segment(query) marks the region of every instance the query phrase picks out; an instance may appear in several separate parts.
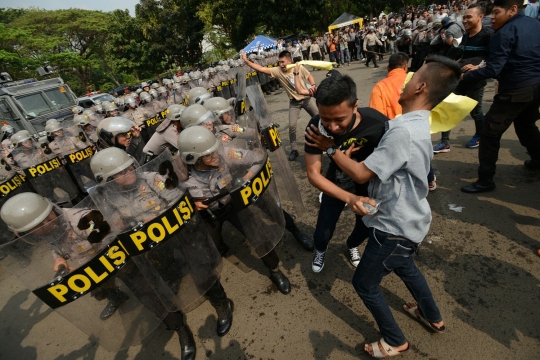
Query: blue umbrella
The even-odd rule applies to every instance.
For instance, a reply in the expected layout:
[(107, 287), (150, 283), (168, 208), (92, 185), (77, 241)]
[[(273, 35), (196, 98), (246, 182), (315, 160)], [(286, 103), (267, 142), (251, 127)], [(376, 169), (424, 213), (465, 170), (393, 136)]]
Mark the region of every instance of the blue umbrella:
[(262, 35), (258, 35), (255, 39), (244, 48), (244, 52), (248, 54), (252, 52), (258, 51), (258, 47), (260, 44), (262, 49), (268, 49), (273, 48), (276, 44), (277, 39), (276, 39)]

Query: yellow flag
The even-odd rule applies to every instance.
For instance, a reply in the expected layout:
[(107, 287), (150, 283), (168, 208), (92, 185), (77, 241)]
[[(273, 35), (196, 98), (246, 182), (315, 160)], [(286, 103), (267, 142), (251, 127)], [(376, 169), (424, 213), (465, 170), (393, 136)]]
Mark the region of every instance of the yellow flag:
[[(449, 131), (462, 121), (472, 110), (477, 105), (477, 101), (465, 96), (456, 95), (452, 93), (431, 110), (429, 120), (431, 134), (435, 133)], [(413, 76), (414, 72), (409, 72), (404, 82), (403, 89)]]
[[(298, 63), (302, 65), (307, 65), (312, 67), (315, 68), (329, 71), (333, 69), (333, 65), (337, 66), (337, 63), (333, 62), (322, 61), (310, 60), (303, 60), (299, 62)], [(288, 70), (295, 67), (295, 64), (291, 64), (287, 65), (287, 70)]]

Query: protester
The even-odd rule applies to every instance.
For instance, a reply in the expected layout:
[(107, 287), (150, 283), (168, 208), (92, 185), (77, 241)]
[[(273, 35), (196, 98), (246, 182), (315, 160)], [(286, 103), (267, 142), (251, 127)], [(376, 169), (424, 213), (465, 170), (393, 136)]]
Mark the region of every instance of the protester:
[[(293, 161), (300, 155), (297, 149), (296, 136), (296, 128), (301, 109), (306, 110), (311, 117), (317, 115), (318, 111), (314, 99), (308, 96), (299, 94), (295, 91), (294, 78), (294, 68), (287, 70), (287, 65), (292, 64), (291, 52), (284, 51), (279, 54), (279, 67), (267, 68), (249, 61), (245, 53), (242, 53), (242, 58), (246, 64), (255, 70), (268, 75), (278, 80), (285, 89), (290, 100), (289, 107), (289, 136), (291, 147), (291, 152), (289, 156), (289, 161)], [(303, 88), (305, 88), (305, 80), (307, 80), (311, 86), (315, 86), (315, 82), (312, 75), (302, 66), (300, 73), (302, 80), (300, 83)]]
[(409, 57), (404, 53), (397, 53), (390, 56), (387, 68), (388, 72), (387, 77), (375, 84), (370, 96), (369, 107), (377, 110), (392, 120), (398, 115), (402, 114), (402, 109), (399, 100), (404, 82), (407, 74)]
[(493, 78), (497, 78), (499, 82), (499, 92), (495, 97), (492, 105), (486, 116), (480, 135), (478, 180), (471, 184), (462, 187), (462, 191), (469, 193), (476, 193), (494, 190), (495, 186), (494, 178), (501, 137), (513, 122), (514, 127), (521, 144), (526, 148), (531, 159), (524, 162), (525, 167), (535, 170), (540, 170), (540, 133), (536, 125), (540, 103), (540, 67), (537, 62), (540, 57), (540, 38), (530, 34), (540, 34), (540, 21), (527, 17), (521, 11), (521, 0), (495, 0), (492, 15), (492, 26), (496, 32), (491, 39), (489, 54), (485, 67), (470, 69), (462, 75), (462, 79), (468, 81), (478, 81)]
[[(340, 196), (356, 214), (363, 215), (364, 222), (369, 229), (369, 239), (353, 279), (355, 289), (377, 322), (382, 338), (378, 341), (365, 345), (364, 350), (374, 357), (379, 358), (407, 353), (411, 347), (395, 320), (379, 287), (383, 277), (394, 271), (404, 282), (416, 301), (403, 304), (403, 309), (413, 318), (425, 324), (433, 331), (439, 333), (447, 331), (426, 280), (414, 263), (412, 256), (428, 232), (431, 221), (431, 210), (426, 198), (428, 191), (427, 176), (432, 154), (429, 120), (430, 110), (452, 92), (458, 83), (461, 70), (457, 63), (444, 57), (434, 56), (418, 71), (406, 85), (400, 98), (404, 115), (386, 123), (386, 131), (378, 146), (366, 160), (358, 163), (348, 157), (356, 150), (354, 145), (344, 153), (337, 151), (333, 153), (332, 160), (357, 183), (365, 183), (371, 180), (369, 188), (369, 198), (349, 194)], [(308, 130), (307, 138), (315, 144), (323, 146)]]

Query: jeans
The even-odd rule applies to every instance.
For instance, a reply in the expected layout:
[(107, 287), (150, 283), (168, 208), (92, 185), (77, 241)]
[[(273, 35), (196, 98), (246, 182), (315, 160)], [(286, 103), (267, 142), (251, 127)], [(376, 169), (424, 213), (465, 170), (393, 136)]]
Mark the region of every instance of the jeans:
[(434, 171), (432, 166), (430, 163), (430, 169), (427, 177), (428, 179), (428, 184), (434, 181), (435, 179)]
[(337, 51), (334, 51), (329, 53), (330, 62), (335, 62), (339, 64), (339, 60), (338, 53)]
[(479, 158), (479, 167), (478, 172), (480, 180), (491, 180), (495, 173), (501, 137), (511, 124), (514, 123), (515, 132), (522, 146), (526, 148), (532, 160), (540, 161), (540, 133), (535, 123), (538, 119), (540, 102), (540, 84), (536, 84), (516, 89), (503, 90), (494, 97), (493, 103), (485, 118), (480, 135)]
[(397, 53), (398, 51), (397, 46), (395, 44), (395, 40), (389, 40), (389, 50), (391, 54)]
[(297, 124), (301, 109), (305, 109), (311, 117), (318, 115), (318, 109), (316, 105), (315, 99), (310, 97), (303, 100), (298, 101), (294, 99), (290, 100), (289, 109), (289, 135), (291, 147), (291, 151), (297, 150), (296, 135), (296, 130)]
[[(457, 95), (461, 95), (466, 96), (474, 100), (478, 101), (478, 104), (471, 110), (470, 115), (474, 119), (475, 125), (475, 135), (479, 135), (481, 131), (484, 120), (484, 114), (482, 108), (482, 104), (484, 92), (484, 87), (470, 89), (465, 85), (459, 86), (464, 83), (461, 82), (458, 86), (454, 92)], [(446, 144), (449, 144), (450, 131), (442, 132), (441, 141)]]
[(379, 287), (383, 277), (393, 272), (400, 277), (418, 304), (420, 313), (429, 323), (436, 323), (443, 320), (425, 278), (415, 265), (412, 257), (419, 245), (402, 237), (392, 235), (369, 227), (369, 239), (363, 255), (354, 275), (352, 282), (355, 289), (367, 308), (372, 314), (379, 327), (380, 332), (385, 341), (392, 346), (400, 346), (406, 344), (406, 339), (394, 318), (386, 300)]
[(350, 56), (348, 48), (344, 47), (346, 48), (341, 49), (340, 61), (343, 66), (345, 62), (346, 62), (350, 64)]
[[(345, 203), (337, 199), (323, 193), (315, 231), (313, 236), (314, 240), (315, 248), (319, 251), (323, 252), (327, 250), (328, 245), (334, 233), (336, 225), (345, 206)], [(347, 239), (347, 244), (348, 248), (358, 247), (368, 236), (368, 229), (364, 223), (361, 216), (356, 215), (356, 220), (354, 229)]]

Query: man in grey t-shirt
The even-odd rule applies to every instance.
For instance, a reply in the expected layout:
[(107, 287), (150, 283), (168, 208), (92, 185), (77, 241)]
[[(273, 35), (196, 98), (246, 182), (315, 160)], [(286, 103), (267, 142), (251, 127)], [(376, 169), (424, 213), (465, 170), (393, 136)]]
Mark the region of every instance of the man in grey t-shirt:
[[(378, 146), (365, 161), (357, 163), (349, 158), (356, 146), (352, 146), (344, 153), (328, 147), (327, 152), (341, 169), (357, 183), (369, 183), (369, 198), (347, 194), (341, 200), (346, 202), (355, 213), (363, 216), (364, 223), (369, 227), (369, 241), (352, 280), (355, 289), (377, 322), (383, 339), (364, 346), (364, 350), (374, 357), (381, 357), (397, 355), (408, 351), (411, 347), (395, 320), (379, 287), (383, 277), (394, 272), (403, 280), (415, 300), (403, 305), (403, 309), (415, 319), (423, 323), (434, 332), (442, 332), (446, 330), (440, 313), (425, 279), (414, 263), (412, 256), (428, 232), (431, 221), (431, 211), (426, 198), (428, 191), (427, 177), (432, 156), (429, 120), (430, 110), (452, 92), (458, 84), (461, 70), (457, 63), (445, 57), (435, 56), (426, 60), (426, 64), (418, 70), (404, 89), (399, 101), (403, 109), (403, 115), (387, 123), (387, 129)], [(307, 138), (314, 143), (320, 142), (318, 134), (308, 131)], [(370, 213), (363, 204), (380, 205)]]

